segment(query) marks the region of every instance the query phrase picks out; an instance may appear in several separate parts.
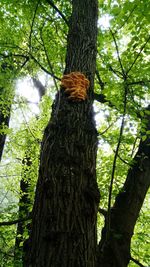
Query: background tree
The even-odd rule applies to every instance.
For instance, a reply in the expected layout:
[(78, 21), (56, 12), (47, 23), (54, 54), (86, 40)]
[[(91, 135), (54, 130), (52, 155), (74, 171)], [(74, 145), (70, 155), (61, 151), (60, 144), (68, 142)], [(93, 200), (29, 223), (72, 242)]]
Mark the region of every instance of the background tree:
[[(101, 1), (99, 7), (98, 32), (98, 41), (97, 68), (93, 98), (104, 104), (98, 104), (95, 100), (96, 119), (99, 141), (97, 163), (97, 174), (99, 186), (101, 190), (101, 207), (99, 211), (106, 215), (106, 222), (99, 248), (104, 253), (99, 253), (98, 263), (104, 266), (117, 265), (121, 256), (121, 264), (126, 264), (131, 257), (130, 266), (134, 266), (137, 264), (145, 266), (149, 265), (148, 230), (149, 215), (147, 211), (148, 195), (145, 199), (143, 209), (137, 222), (130, 251), (132, 256), (129, 255), (129, 245), (131, 237), (131, 230), (125, 243), (128, 253), (124, 253), (124, 248), (118, 244), (123, 244), (126, 226), (121, 219), (122, 229), (118, 224), (122, 217), (118, 202), (119, 196), (115, 202), (115, 197), (120, 192), (126, 190), (122, 204), (125, 208), (129, 202), (141, 204), (136, 206), (139, 210), (145, 196), (141, 189), (140, 177), (145, 177), (144, 170), (140, 169), (140, 175), (135, 168), (134, 155), (141, 155), (149, 134), (148, 125), (144, 118), (141, 123), (140, 117), (145, 116), (143, 112), (149, 101), (149, 38), (148, 32), (149, 28), (149, 4), (141, 1), (113, 1), (109, 2)], [(12, 58), (20, 72), (16, 77), (28, 75), (34, 76), (40, 69), (52, 76), (56, 88), (65, 67), (65, 57), (66, 37), (71, 8), (70, 1), (55, 1), (55, 4), (51, 1), (23, 1), (19, 2), (1, 0), (0, 54), (2, 58), (8, 59)], [(18, 219), (16, 211), (17, 199), (14, 184), (19, 184), (19, 172), (25, 147), (18, 143), (24, 144), (23, 137), (27, 131), (21, 130), (15, 135), (10, 132), (3, 159), (13, 156), (13, 164), (7, 165), (7, 171), (1, 166), (2, 183), (1, 183), (3, 197), (1, 218), (2, 222), (11, 223), (10, 218), (14, 221)], [(14, 233), (15, 227), (6, 225), (1, 228), (1, 239), (8, 242), (1, 242), (2, 259), (6, 261), (1, 263), (5, 266), (12, 263), (13, 255)], [(10, 175), (9, 182), (9, 201), (6, 205), (7, 181), (4, 177)], [(99, 237), (103, 222), (101, 214), (98, 218), (98, 231)], [(131, 182), (131, 165), (134, 171), (136, 182)], [(132, 228), (139, 211), (132, 215)], [(139, 145), (141, 125), (142, 127), (142, 139)], [(135, 194), (128, 194), (131, 189), (132, 193), (134, 188)], [(125, 180), (128, 172), (128, 183)], [(117, 219), (113, 215), (116, 210)], [(30, 129), (29, 124), (25, 129)], [(112, 246), (117, 249), (112, 251)], [(140, 202), (138, 196), (140, 191)], [(53, 96), (53, 92), (51, 91), (50, 95)], [(125, 209), (129, 214), (130, 210)], [(2, 165), (6, 165), (3, 160)], [(145, 159), (142, 163), (146, 164)], [(17, 158), (20, 158), (20, 164)]]
[(12, 63), (5, 61), (1, 60), (1, 64), (0, 66), (1, 70), (0, 81), (0, 162), (1, 160), (5, 144), (6, 136), (8, 131), (10, 118), (11, 108), (12, 103), (14, 95), (14, 91), (12, 85), (11, 87), (11, 83), (13, 83), (13, 77), (12, 73), (10, 76), (10, 71), (12, 71), (13, 65)]
[(11, 102), (12, 100), (10, 96), (10, 100), (8, 96), (9, 90), (10, 89), (5, 88), (5, 89), (1, 87), (1, 93), (0, 97), (1, 99), (0, 116), (0, 148), (0, 160), (1, 160), (4, 148), (6, 138), (6, 134), (8, 130), (9, 123), (10, 117)]
[[(34, 172), (35, 165), (34, 162), (32, 167), (32, 154), (34, 153), (36, 154), (37, 147), (39, 142), (40, 144), (40, 140), (36, 139), (36, 137), (32, 134), (31, 136), (27, 135), (25, 155), (22, 161), (22, 171), (20, 185), (20, 197), (18, 207), (19, 205), (18, 217), (19, 219), (17, 227), (17, 231), (15, 243), (14, 264), (14, 266), (22, 263), (23, 251), (23, 244), (29, 234), (30, 228), (29, 220), (31, 219), (31, 210), (33, 199), (32, 200), (33, 190), (34, 190), (32, 184), (32, 172)], [(34, 77), (32, 80), (39, 94), (39, 101), (42, 101), (42, 97), (46, 94), (46, 88), (38, 79)], [(24, 221), (25, 217), (27, 219), (29, 219)]]

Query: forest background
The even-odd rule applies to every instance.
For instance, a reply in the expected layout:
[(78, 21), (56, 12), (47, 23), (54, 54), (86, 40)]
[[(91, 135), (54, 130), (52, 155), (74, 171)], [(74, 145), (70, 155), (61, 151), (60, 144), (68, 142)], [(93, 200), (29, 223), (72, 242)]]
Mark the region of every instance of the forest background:
[[(0, 136), (0, 176), (1, 180), (0, 187), (0, 266), (14, 266), (14, 262), (18, 260), (17, 248), (22, 248), (24, 240), (28, 239), (28, 225), (33, 204), (36, 183), (38, 175), (40, 147), (44, 130), (50, 118), (51, 108), (55, 95), (59, 90), (60, 82), (65, 66), (65, 59), (67, 43), (68, 22), (71, 12), (71, 6), (70, 1), (26, 1), (11, 1), (1, 0), (0, 5)], [(98, 38), (95, 82), (93, 98), (96, 124), (98, 133), (97, 176), (98, 185), (100, 189), (101, 196), (97, 227), (98, 239), (101, 239), (101, 230), (104, 225), (104, 219), (110, 204), (112, 206), (125, 181), (129, 169), (134, 163), (134, 158), (138, 150), (141, 137), (143, 142), (149, 142), (150, 130), (147, 126), (147, 122), (141, 119), (145, 116), (145, 110), (150, 103), (150, 53), (150, 34), (149, 30), (150, 20), (150, 1), (132, 0), (117, 1), (99, 1)], [(150, 232), (149, 228), (150, 222), (149, 208), (150, 200), (149, 191), (146, 196), (135, 227), (131, 247), (131, 258), (129, 266), (150, 266)], [(30, 99), (26, 93), (30, 91)], [(124, 93), (127, 85), (128, 92)], [(125, 79), (125, 70), (127, 74), (127, 79)], [(146, 115), (149, 116), (149, 110), (147, 110)], [(141, 171), (143, 166), (141, 162)]]

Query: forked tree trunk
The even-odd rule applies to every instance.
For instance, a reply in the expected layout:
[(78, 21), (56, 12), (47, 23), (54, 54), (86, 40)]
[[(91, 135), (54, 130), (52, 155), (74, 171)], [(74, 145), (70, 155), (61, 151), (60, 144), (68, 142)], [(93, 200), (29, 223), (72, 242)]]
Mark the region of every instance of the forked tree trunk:
[(89, 95), (87, 100), (79, 102), (69, 100), (62, 88), (56, 97), (53, 107), (51, 119), (45, 131), (41, 151), (41, 157), (39, 175), (36, 191), (33, 212), (32, 230), (29, 241), (26, 245), (26, 254), (24, 266), (41, 267), (82, 267), (94, 267), (95, 262), (97, 241), (96, 234), (96, 219), (99, 200), (99, 193), (96, 181), (96, 168), (97, 134), (93, 117), (92, 98), (92, 93), (94, 81), (96, 54), (97, 20), (97, 0), (72, 0), (73, 8), (68, 37), (65, 74), (74, 71), (79, 71), (85, 74), (90, 81)]
[[(145, 141), (141, 139), (138, 150), (133, 162), (133, 166), (129, 169), (126, 181), (121, 191), (116, 198), (114, 205), (111, 210), (110, 219), (110, 227), (109, 232), (106, 237), (107, 220), (106, 218), (105, 226), (102, 232), (102, 236), (101, 241), (99, 245), (98, 256), (99, 254), (98, 260), (97, 267), (127, 267), (129, 262), (131, 258), (130, 252), (131, 240), (134, 230), (135, 225), (147, 192), (149, 188), (150, 184), (150, 138), (148, 135)], [(145, 110), (145, 115), (143, 119), (145, 122), (145, 133), (150, 130), (150, 112), (150, 106)]]

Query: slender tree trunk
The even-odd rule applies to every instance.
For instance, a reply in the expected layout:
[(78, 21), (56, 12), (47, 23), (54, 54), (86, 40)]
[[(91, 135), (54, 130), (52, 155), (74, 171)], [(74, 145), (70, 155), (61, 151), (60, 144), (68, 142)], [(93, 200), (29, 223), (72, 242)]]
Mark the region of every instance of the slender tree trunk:
[[(28, 139), (26, 143), (29, 143), (25, 152), (25, 155), (22, 162), (22, 174), (20, 184), (20, 191), (21, 193), (18, 205), (19, 205), (18, 215), (18, 219), (20, 219), (20, 221), (17, 226), (17, 231), (15, 243), (14, 262), (14, 267), (19, 265), (22, 261), (23, 257), (23, 246), (25, 239), (24, 235), (26, 230), (26, 237), (28, 233), (29, 235), (30, 225), (28, 222), (24, 222), (22, 219), (32, 216), (30, 211), (33, 204), (30, 197), (31, 189), (30, 169), (32, 165), (32, 159), (30, 154), (31, 152), (31, 144)], [(40, 97), (40, 101), (41, 101), (46, 92), (46, 88), (45, 87), (36, 77), (32, 78), (34, 85), (38, 91)]]
[[(20, 183), (20, 190), (21, 194), (20, 196), (19, 203), (18, 218), (20, 221), (17, 226), (17, 230), (15, 243), (14, 260), (14, 267), (17, 266), (21, 265), (22, 261), (23, 253), (23, 244), (25, 240), (24, 234), (26, 229), (26, 235), (29, 230), (29, 224), (26, 220), (26, 222), (22, 221), (23, 218), (27, 218), (29, 217), (31, 212), (30, 211), (32, 203), (31, 204), (30, 191), (30, 168), (32, 164), (31, 156), (30, 158), (27, 150), (25, 154), (25, 156), (22, 162), (22, 177)], [(30, 152), (30, 147), (29, 150)]]
[(72, 71), (79, 71), (85, 74), (90, 81), (89, 95), (87, 100), (79, 102), (69, 100), (62, 88), (57, 95), (53, 107), (51, 119), (45, 131), (41, 151), (41, 157), (39, 175), (36, 191), (33, 213), (32, 229), (30, 238), (26, 246), (26, 258), (23, 266), (50, 267), (54, 267), (59, 266), (68, 267), (93, 267), (95, 263), (97, 241), (96, 234), (96, 219), (99, 200), (99, 193), (96, 181), (96, 168), (97, 134), (93, 117), (92, 98), (92, 93), (94, 81), (96, 54), (97, 20), (97, 0), (72, 0), (73, 7), (69, 30), (65, 73), (69, 73)]
[[(134, 159), (133, 163), (133, 167), (129, 169), (126, 181), (121, 191), (116, 198), (115, 203), (111, 210), (110, 219), (110, 226), (109, 233), (106, 234), (107, 224), (107, 217), (106, 219), (105, 226), (102, 232), (102, 237), (101, 241), (99, 245), (99, 257), (97, 267), (127, 267), (131, 257), (130, 250), (131, 240), (136, 222), (147, 192), (149, 188), (150, 184), (150, 139), (149, 135), (145, 141), (141, 140), (138, 151)], [(146, 131), (150, 131), (150, 115), (145, 114), (143, 121), (147, 122), (145, 125)], [(150, 105), (147, 110), (150, 112)]]
[(0, 88), (0, 120), (0, 162), (1, 160), (4, 148), (6, 137), (6, 131), (7, 127), (9, 127), (10, 116), (11, 104), (11, 99), (9, 99), (8, 89)]

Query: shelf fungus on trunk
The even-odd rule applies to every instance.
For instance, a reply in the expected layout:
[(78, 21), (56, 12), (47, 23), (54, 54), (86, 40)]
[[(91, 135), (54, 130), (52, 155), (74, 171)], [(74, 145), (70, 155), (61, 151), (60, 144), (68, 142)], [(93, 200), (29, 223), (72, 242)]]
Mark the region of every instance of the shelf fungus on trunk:
[(85, 75), (79, 72), (72, 72), (69, 74), (64, 75), (62, 79), (61, 80), (61, 85), (63, 89), (64, 87), (65, 92), (68, 96), (68, 100), (69, 99), (73, 101), (81, 101), (86, 99), (87, 97), (87, 91), (89, 87), (90, 82), (89, 81), (85, 76)]

